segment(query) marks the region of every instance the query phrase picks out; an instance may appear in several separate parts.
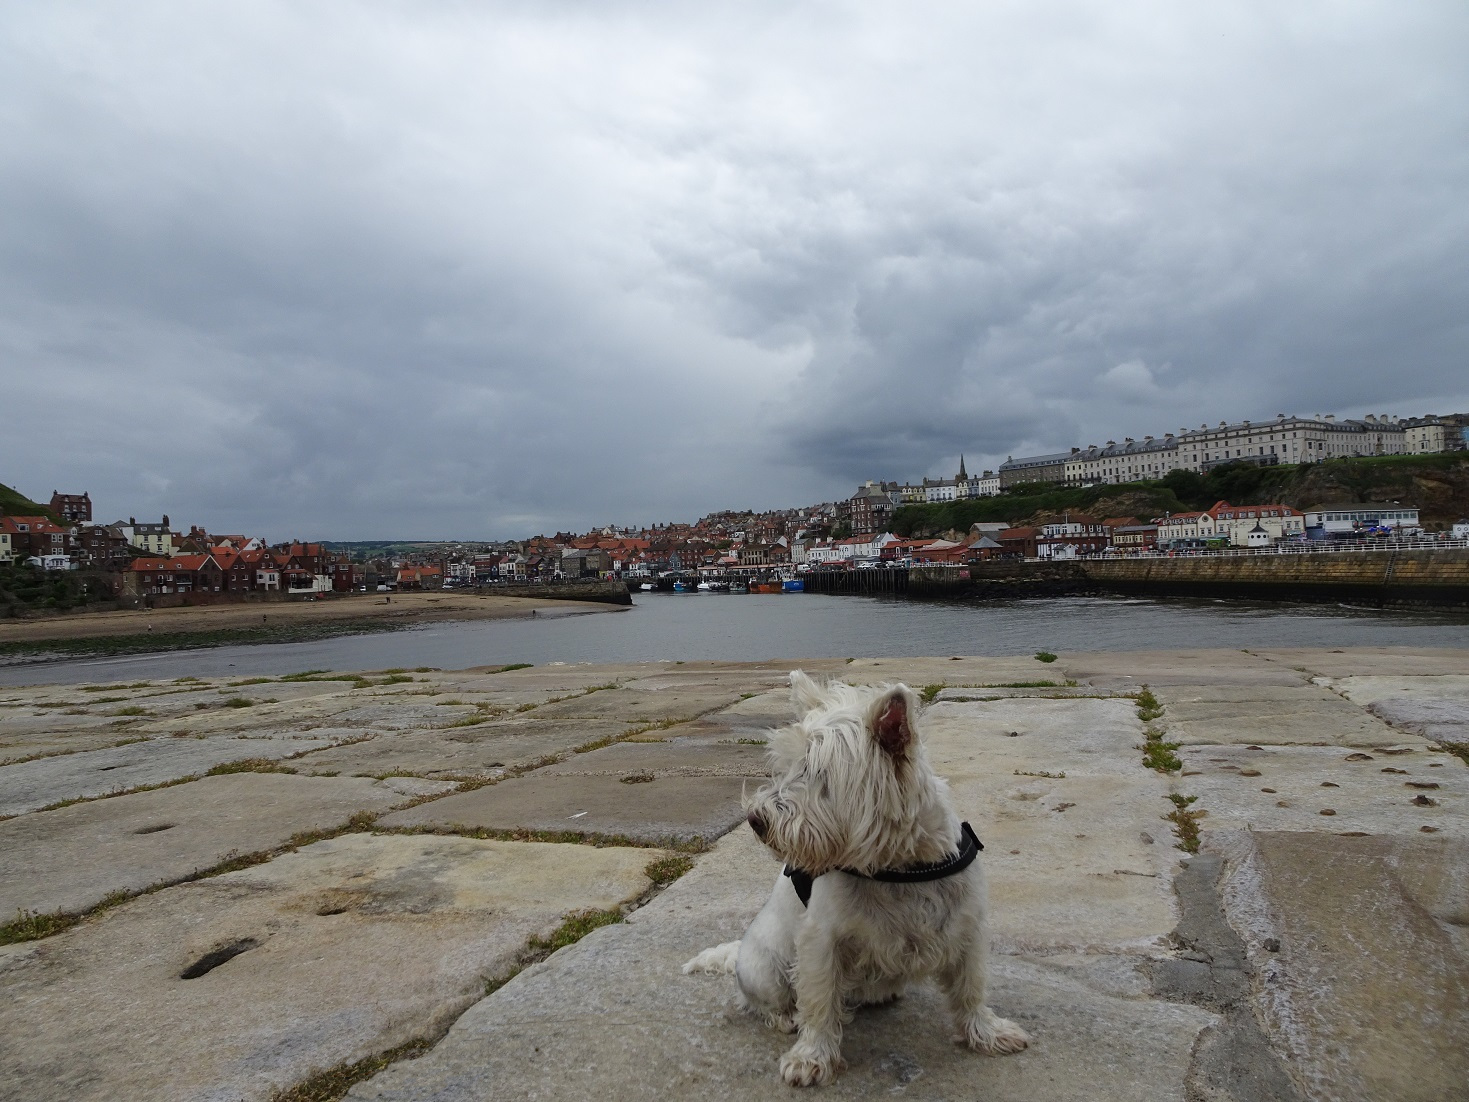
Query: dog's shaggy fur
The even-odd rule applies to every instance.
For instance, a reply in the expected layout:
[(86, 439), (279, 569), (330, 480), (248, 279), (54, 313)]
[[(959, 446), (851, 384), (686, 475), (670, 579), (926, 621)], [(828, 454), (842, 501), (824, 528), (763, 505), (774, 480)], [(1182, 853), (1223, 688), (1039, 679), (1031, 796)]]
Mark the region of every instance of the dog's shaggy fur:
[(774, 1028), (800, 1034), (780, 1063), (782, 1078), (794, 1087), (830, 1083), (844, 1066), (840, 1053), (842, 1025), (854, 1006), (894, 1000), (911, 980), (934, 977), (947, 995), (959, 1041), (980, 1052), (1005, 1055), (1026, 1048), (1029, 1037), (1015, 1023), (996, 1016), (985, 1004), (987, 950), (985, 886), (980, 861), (944, 879), (913, 883), (882, 882), (856, 875), (938, 862), (958, 850), (961, 834), (946, 782), (931, 770), (914, 726), (920, 703), (907, 685), (861, 688), (839, 683), (819, 685), (799, 670), (790, 674), (797, 723), (772, 735), (773, 778), (745, 800), (748, 821), (759, 837), (784, 862), (815, 877), (808, 906), (803, 906), (789, 876), (778, 876), (772, 895), (741, 940), (704, 951), (684, 966), (683, 972), (735, 973), (744, 1005)]

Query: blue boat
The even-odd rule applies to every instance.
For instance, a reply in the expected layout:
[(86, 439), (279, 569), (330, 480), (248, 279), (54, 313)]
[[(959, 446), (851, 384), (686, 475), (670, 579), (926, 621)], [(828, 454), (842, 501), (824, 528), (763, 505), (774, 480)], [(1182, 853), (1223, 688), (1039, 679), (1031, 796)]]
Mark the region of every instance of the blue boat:
[(782, 588), (784, 592), (804, 592), (804, 580), (797, 578), (784, 580)]
[(682, 581), (675, 581), (673, 588), (673, 592), (690, 592), (691, 587)]

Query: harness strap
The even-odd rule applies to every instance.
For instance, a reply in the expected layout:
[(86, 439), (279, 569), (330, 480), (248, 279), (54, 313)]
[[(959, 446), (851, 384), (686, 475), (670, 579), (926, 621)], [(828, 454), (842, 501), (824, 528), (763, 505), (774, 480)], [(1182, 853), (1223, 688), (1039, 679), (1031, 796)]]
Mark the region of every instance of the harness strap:
[[(871, 873), (862, 873), (846, 868), (835, 870), (865, 879), (894, 883), (915, 883), (943, 879), (961, 872), (971, 864), (984, 847), (967, 821), (961, 823), (961, 837), (958, 851), (941, 861), (902, 869), (882, 870)], [(782, 872), (789, 878), (804, 908), (808, 906), (815, 879), (810, 873), (787, 864)]]

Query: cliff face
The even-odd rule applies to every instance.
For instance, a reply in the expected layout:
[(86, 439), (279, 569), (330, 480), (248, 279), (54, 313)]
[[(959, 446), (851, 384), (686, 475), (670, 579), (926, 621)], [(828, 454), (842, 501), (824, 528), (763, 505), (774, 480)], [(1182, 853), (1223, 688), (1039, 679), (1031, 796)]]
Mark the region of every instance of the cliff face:
[(1469, 516), (1469, 457), (1452, 459), (1434, 456), (1360, 462), (1349, 461), (1296, 468), (1296, 476), (1285, 488), (1288, 495), (1282, 502), (1298, 508), (1337, 502), (1395, 502), (1418, 507), (1424, 528), (1443, 528)]

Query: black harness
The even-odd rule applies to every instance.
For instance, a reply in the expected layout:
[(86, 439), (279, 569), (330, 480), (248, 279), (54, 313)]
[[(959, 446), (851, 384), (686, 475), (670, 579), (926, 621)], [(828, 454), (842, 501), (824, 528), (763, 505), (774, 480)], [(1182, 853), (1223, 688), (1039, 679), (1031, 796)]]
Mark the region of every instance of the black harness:
[[(894, 883), (913, 883), (939, 880), (959, 873), (971, 865), (983, 847), (967, 821), (961, 824), (961, 838), (957, 852), (937, 862), (900, 869), (882, 870), (871, 873), (863, 873), (848, 869), (834, 870), (869, 880)], [(804, 908), (808, 906), (815, 878), (803, 870), (794, 868), (787, 864), (782, 872), (789, 878)]]

